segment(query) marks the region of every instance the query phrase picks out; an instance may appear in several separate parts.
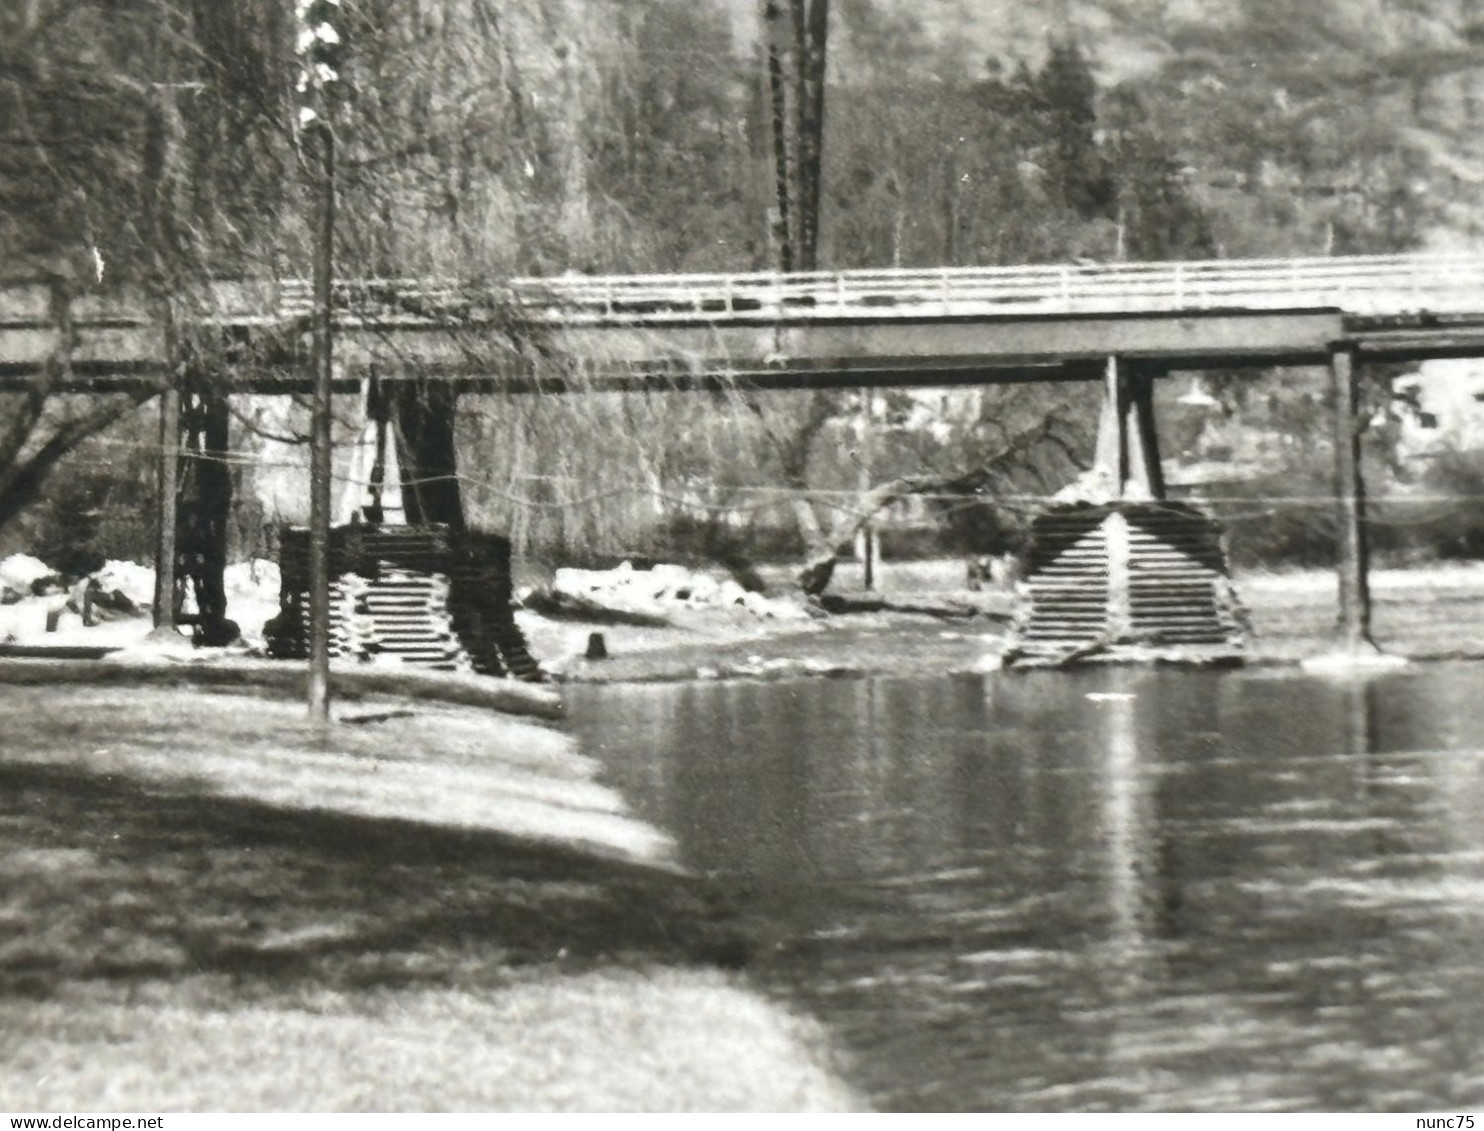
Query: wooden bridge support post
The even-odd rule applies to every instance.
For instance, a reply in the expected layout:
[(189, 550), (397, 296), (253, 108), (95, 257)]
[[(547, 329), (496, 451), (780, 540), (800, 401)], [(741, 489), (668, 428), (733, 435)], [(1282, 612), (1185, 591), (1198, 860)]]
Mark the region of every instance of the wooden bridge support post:
[(187, 439), (182, 471), (176, 552), (176, 585), (191, 584), (197, 604), (195, 641), (206, 645), (224, 645), (236, 637), (237, 630), (228, 620), (224, 575), (227, 563), (234, 479), (229, 465), (230, 421), (228, 398), (202, 381), (186, 400), (182, 411)]
[(175, 626), (175, 580), (178, 478), (178, 460), (181, 428), (180, 393), (173, 383), (163, 389), (160, 396), (159, 449), (156, 468), (157, 510), (155, 573), (152, 614), (156, 633), (172, 633)]
[[(858, 457), (858, 485), (862, 500), (868, 499), (874, 476), (874, 420), (875, 390), (865, 386), (861, 389), (860, 438)], [(857, 536), (856, 553), (862, 567), (862, 585), (867, 592), (874, 591), (876, 586), (878, 547), (874, 518), (867, 514)]]
[(1133, 372), (1128, 375), (1129, 410), (1127, 428), (1133, 439), (1131, 447), (1132, 461), (1131, 474), (1136, 477), (1141, 490), (1149, 500), (1163, 500), (1166, 493), (1156, 426), (1154, 407), (1155, 375), (1148, 372)]
[(367, 411), (374, 428), (374, 452), (365, 493), (367, 500), (364, 510), (365, 521), (379, 526), (386, 518), (383, 495), (387, 469), (386, 455), (389, 438), (389, 404), (384, 386), (378, 378), (374, 377), (370, 380), (367, 392)]
[(1098, 433), (1095, 466), (1108, 483), (1115, 499), (1137, 501), (1163, 499), (1165, 492), (1159, 453), (1153, 403), (1154, 378), (1152, 374), (1133, 370), (1123, 358), (1109, 357), (1105, 374), (1105, 395)]
[(403, 484), (403, 506), (409, 525), (444, 524), (457, 531), (464, 528), (462, 496), (457, 469), (455, 431), (458, 391), (445, 383), (425, 381), (400, 384), (394, 394), (394, 419), (397, 439), (397, 457)]
[(1359, 389), (1360, 369), (1352, 348), (1338, 348), (1331, 356), (1330, 374), (1334, 408), (1334, 433), (1340, 647), (1350, 652), (1377, 651), (1371, 636), (1371, 604), (1368, 579), (1369, 556), (1361, 450), (1361, 421), (1359, 415)]

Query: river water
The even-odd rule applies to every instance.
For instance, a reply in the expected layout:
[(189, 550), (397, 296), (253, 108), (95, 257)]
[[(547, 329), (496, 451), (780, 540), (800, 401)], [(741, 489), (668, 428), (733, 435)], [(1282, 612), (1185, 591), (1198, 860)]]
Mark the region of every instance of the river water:
[(1438, 665), (1367, 679), (1326, 681), (1288, 673), (1118, 669), (953, 677), (572, 687), (573, 722), (637, 810), (677, 836), (685, 861), (734, 889), (755, 947), (747, 969), (758, 985), (824, 1022), (847, 1057), (847, 1074), (878, 1108), (907, 1110), (1476, 1110), (1484, 1105), (1484, 668)]

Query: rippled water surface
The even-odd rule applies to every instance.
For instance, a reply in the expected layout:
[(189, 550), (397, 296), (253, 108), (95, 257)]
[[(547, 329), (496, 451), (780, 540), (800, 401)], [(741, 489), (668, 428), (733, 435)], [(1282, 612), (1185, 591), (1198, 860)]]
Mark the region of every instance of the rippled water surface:
[(850, 1056), (853, 1079), (879, 1107), (905, 1109), (1476, 1109), (1484, 1104), (1484, 669), (1455, 665), (1339, 683), (1270, 673), (1117, 670), (946, 678), (574, 688), (573, 711), (579, 730), (641, 813), (677, 834), (688, 864), (733, 878), (760, 945), (749, 969), (758, 982), (824, 1021)]

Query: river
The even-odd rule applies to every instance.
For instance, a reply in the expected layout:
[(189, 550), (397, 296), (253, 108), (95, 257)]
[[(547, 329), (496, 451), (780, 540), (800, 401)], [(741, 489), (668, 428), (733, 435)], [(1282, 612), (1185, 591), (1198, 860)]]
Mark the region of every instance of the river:
[(825, 1023), (846, 1056), (848, 1076), (878, 1108), (894, 1110), (1478, 1110), (1484, 1094), (1484, 669), (1433, 664), (1370, 679), (1322, 680), (1289, 672), (1114, 669), (947, 677), (571, 687), (573, 724), (639, 813), (675, 834), (688, 865), (716, 875), (735, 892), (755, 945), (747, 969), (757, 985)]

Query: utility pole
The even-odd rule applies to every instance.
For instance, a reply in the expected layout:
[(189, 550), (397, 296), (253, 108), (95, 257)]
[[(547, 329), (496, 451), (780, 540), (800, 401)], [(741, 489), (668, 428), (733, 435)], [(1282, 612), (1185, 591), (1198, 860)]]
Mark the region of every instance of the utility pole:
[(331, 453), (331, 405), (333, 358), (333, 264), (335, 197), (333, 133), (327, 121), (315, 123), (318, 192), (313, 269), (313, 354), (314, 388), (312, 408), (310, 481), (311, 503), (309, 542), (310, 598), (308, 700), (311, 718), (319, 723), (329, 722), (329, 664), (330, 526), (332, 462)]
[(159, 451), (156, 469), (157, 507), (155, 590), (153, 596), (153, 625), (157, 635), (173, 635), (175, 627), (175, 582), (178, 475), (178, 452), (180, 444), (180, 395), (173, 367), (160, 394)]
[(313, 400), (311, 430), (309, 561), (310, 584), (308, 703), (311, 720), (323, 724), (329, 721), (329, 642), (331, 461), (331, 404), (333, 365), (333, 274), (335, 219), (335, 142), (330, 110), (333, 96), (329, 88), (339, 80), (342, 39), (337, 28), (341, 0), (295, 0), (299, 22), (298, 49), (302, 63), (298, 86), (302, 101), (298, 118), (306, 141), (315, 199), (313, 266)]

